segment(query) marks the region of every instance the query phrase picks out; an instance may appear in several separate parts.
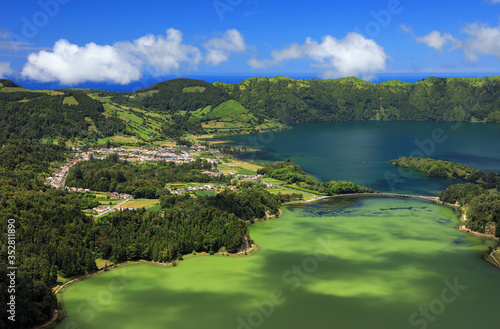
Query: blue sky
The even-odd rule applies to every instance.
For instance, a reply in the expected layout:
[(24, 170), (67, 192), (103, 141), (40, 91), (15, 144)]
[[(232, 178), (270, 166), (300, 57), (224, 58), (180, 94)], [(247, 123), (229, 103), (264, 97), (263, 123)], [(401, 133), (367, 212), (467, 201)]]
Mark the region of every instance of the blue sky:
[(437, 1), (417, 0), (289, 1), (237, 0), (135, 1), (53, 0), (3, 2), (0, 13), (0, 77), (12, 79), (25, 86), (40, 85), (69, 87), (80, 86), (121, 86), (128, 88), (144, 87), (154, 82), (176, 77), (204, 78), (225, 81), (231, 77), (274, 76), (333, 78), (354, 76), (373, 81), (411, 76), (483, 76), (500, 75), (500, 0)]

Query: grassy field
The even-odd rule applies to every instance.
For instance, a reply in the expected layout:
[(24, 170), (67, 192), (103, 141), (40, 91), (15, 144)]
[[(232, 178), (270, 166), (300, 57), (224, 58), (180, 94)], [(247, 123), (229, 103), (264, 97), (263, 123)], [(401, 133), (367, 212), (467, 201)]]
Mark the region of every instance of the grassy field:
[(273, 194), (279, 194), (277, 193), (285, 194), (300, 193), (302, 196), (304, 200), (316, 199), (320, 197), (320, 196), (313, 194), (305, 192), (287, 189), (286, 188), (274, 187), (272, 188), (268, 188), (267, 191)]
[(65, 97), (63, 101), (63, 104), (72, 105), (77, 105), (79, 104), (73, 96), (68, 96), (70, 97)]
[(195, 86), (193, 87), (184, 87), (182, 91), (185, 93), (193, 93), (197, 92), (200, 93), (204, 92), (206, 88), (204, 87)]
[(231, 162), (229, 163), (223, 164), (219, 164), (218, 167), (224, 174), (228, 174), (232, 172), (236, 174), (254, 175), (261, 166), (256, 165), (249, 163), (240, 162), (234, 163), (236, 162)]
[(278, 180), (273, 178), (265, 177), (260, 180), (263, 182), (265, 182), (277, 185), (284, 185), (287, 184), (283, 181)]
[(145, 208), (147, 209), (155, 206), (159, 204), (159, 200), (157, 199), (136, 199), (129, 201), (121, 206), (126, 207), (130, 207), (139, 209), (140, 208)]
[(195, 195), (200, 197), (205, 196), (213, 196), (217, 194), (216, 192), (210, 191), (195, 191)]
[(123, 201), (122, 199), (114, 199), (110, 197), (108, 198), (109, 195), (105, 193), (98, 192), (93, 194), (96, 196), (96, 200), (98, 201), (100, 205), (109, 205), (113, 206)]

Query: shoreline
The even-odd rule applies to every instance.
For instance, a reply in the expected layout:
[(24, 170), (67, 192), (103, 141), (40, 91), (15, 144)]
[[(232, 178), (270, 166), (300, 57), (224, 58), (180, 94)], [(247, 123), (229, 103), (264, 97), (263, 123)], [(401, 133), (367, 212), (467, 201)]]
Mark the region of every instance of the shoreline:
[(155, 261), (139, 260), (128, 261), (114, 265), (106, 271), (103, 269), (93, 273), (83, 275), (72, 279), (59, 286), (54, 292), (57, 298), (60, 294), (60, 302), (61, 308), (53, 311), (54, 316), (50, 321), (32, 328), (30, 329), (39, 329), (44, 328), (57, 321), (58, 321), (58, 325), (64, 320), (67, 314), (64, 307), (64, 296), (65, 290), (73, 285), (83, 281), (89, 278), (96, 277), (104, 274), (124, 267), (147, 264), (167, 268), (173, 268), (178, 266), (179, 262), (194, 258), (213, 256), (234, 258), (249, 257), (255, 255), (261, 249), (259, 245), (254, 243), (249, 246), (251, 247), (238, 251), (237, 253), (231, 254), (226, 252), (218, 253), (211, 255), (206, 252), (202, 252), (194, 254), (187, 254), (183, 255), (183, 260), (176, 259), (168, 263), (163, 263)]
[[(254, 241), (253, 245), (249, 243), (249, 247), (232, 254), (226, 252), (218, 253), (211, 255), (206, 252), (182, 255), (183, 260), (174, 260), (169, 263), (165, 263), (143, 260), (128, 261), (114, 265), (107, 271), (101, 270), (94, 273), (84, 275), (73, 279), (61, 285), (54, 293), (57, 297), (59, 293), (61, 297), (61, 310), (54, 310), (54, 317), (47, 323), (31, 329), (38, 329), (43, 328), (57, 321), (62, 322), (66, 316), (64, 305), (64, 293), (67, 288), (74, 284), (89, 278), (103, 274), (110, 271), (125, 267), (145, 264), (149, 264), (164, 267), (177, 267), (179, 262), (193, 258), (200, 257), (214, 256), (235, 258), (252, 256), (258, 253), (261, 248)], [(282, 205), (278, 215), (274, 217), (256, 221), (255, 222), (265, 221), (277, 219), (281, 217), (285, 214), (285, 210), (283, 206), (294, 203), (308, 203), (321, 200), (333, 198), (352, 197), (377, 197), (404, 198), (415, 199), (439, 204), (452, 207), (457, 209), (461, 212), (460, 221), (463, 223), (467, 222), (466, 213), (462, 206), (441, 202), (439, 201), (439, 197), (409, 195), (405, 194), (385, 193), (361, 193), (357, 194), (348, 194), (328, 196), (322, 196), (318, 198), (291, 202)], [(467, 229), (465, 225), (461, 225), (455, 229), (467, 234), (478, 238), (491, 239), (498, 241), (500, 240), (492, 235), (485, 234)], [(493, 265), (500, 268), (500, 263), (493, 254), (500, 251), (500, 249), (492, 251), (489, 255), (497, 264), (491, 262), (484, 257), (484, 259)]]

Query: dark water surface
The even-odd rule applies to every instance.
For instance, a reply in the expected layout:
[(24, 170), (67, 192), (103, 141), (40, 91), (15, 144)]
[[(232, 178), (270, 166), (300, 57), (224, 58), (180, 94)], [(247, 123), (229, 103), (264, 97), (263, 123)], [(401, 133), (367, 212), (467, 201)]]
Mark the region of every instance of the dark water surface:
[(293, 129), (287, 131), (227, 137), (231, 144), (258, 147), (263, 151), (238, 154), (238, 158), (248, 160), (252, 159), (257, 162), (282, 161), (289, 157), (306, 171), (321, 180), (347, 180), (385, 192), (408, 193), (422, 195), (436, 195), (448, 186), (457, 183), (456, 179), (432, 178), (416, 172), (402, 172), (388, 163), (389, 160), (405, 156), (421, 156), (461, 163), (487, 171), (500, 171), (500, 125), (479, 123), (411, 122), (371, 122), (347, 122), (307, 123), (293, 125)]

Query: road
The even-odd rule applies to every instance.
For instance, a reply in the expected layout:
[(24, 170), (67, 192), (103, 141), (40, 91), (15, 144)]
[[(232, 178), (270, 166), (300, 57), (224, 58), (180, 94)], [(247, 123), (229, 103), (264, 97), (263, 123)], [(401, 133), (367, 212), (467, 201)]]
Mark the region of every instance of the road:
[(96, 218), (97, 218), (106, 214), (109, 212), (114, 211), (115, 208), (124, 204), (129, 201), (133, 199), (134, 198), (128, 198), (121, 202), (122, 203), (117, 204), (109, 209), (93, 217)]

